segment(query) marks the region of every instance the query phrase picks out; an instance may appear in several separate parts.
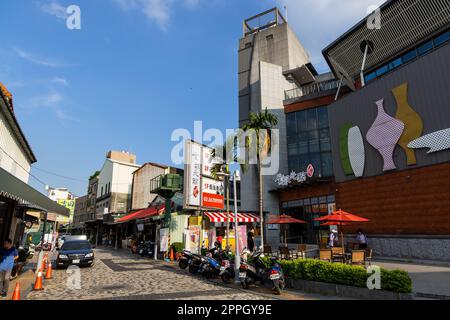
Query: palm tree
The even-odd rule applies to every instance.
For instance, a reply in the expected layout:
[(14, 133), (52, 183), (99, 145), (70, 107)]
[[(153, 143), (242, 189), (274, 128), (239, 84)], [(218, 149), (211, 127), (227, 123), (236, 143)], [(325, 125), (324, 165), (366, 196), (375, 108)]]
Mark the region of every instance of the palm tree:
[[(239, 154), (238, 156), (239, 145), (242, 139), (241, 134), (245, 136), (245, 150), (248, 152), (255, 143), (257, 147), (256, 158), (257, 156), (257, 166), (259, 178), (259, 204), (261, 231), (261, 246), (263, 249), (264, 243), (264, 231), (263, 182), (261, 168), (261, 160), (270, 153), (273, 143), (271, 138), (270, 129), (274, 128), (278, 123), (278, 119), (277, 116), (269, 112), (267, 108), (263, 111), (255, 113), (250, 113), (249, 120), (242, 128), (242, 132), (237, 136), (233, 136), (229, 137), (225, 146), (216, 146), (213, 151), (221, 150), (226, 159), (233, 159), (234, 162), (239, 162), (242, 171), (246, 172), (248, 168), (248, 164), (246, 159), (241, 159)], [(228, 163), (224, 162), (215, 164), (212, 170), (212, 175), (217, 178), (219, 172), (221, 172), (230, 175)], [(256, 135), (247, 135), (248, 131), (253, 131)], [(229, 214), (229, 210), (228, 199), (227, 202), (227, 214)], [(256, 141), (253, 141), (252, 137), (256, 137)], [(260, 141), (260, 139), (264, 139), (264, 141)], [(227, 227), (229, 224), (227, 220)], [(227, 229), (227, 235), (229, 230)]]
[[(261, 248), (264, 248), (264, 215), (263, 200), (264, 202), (263, 193), (263, 182), (261, 166), (261, 160), (271, 152), (272, 142), (270, 131), (273, 128), (278, 124), (278, 120), (277, 116), (269, 112), (266, 107), (265, 111), (254, 113), (250, 113), (249, 120), (242, 128), (244, 133), (253, 130), (256, 137), (256, 141), (252, 141), (252, 136), (246, 135), (245, 140), (245, 146), (246, 150), (250, 150), (251, 146), (256, 142), (257, 150), (257, 166), (259, 178), (259, 204), (261, 231)], [(262, 137), (266, 141), (260, 141)]]

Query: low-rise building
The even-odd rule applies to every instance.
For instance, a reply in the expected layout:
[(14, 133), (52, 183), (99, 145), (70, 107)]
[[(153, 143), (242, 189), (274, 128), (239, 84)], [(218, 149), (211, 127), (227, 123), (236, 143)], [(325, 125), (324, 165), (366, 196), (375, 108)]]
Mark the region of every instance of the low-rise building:
[[(16, 118), (14, 110), (12, 94), (8, 91), (4, 85), (0, 83), (0, 242), (10, 237), (15, 243), (21, 240), (26, 227), (31, 229), (33, 222), (40, 219), (39, 211), (47, 213), (52, 213), (64, 216), (69, 216), (69, 210), (57, 204), (28, 184), (30, 173), (31, 165), (37, 161), (35, 156)], [(31, 210), (37, 211), (38, 214), (31, 213)]]

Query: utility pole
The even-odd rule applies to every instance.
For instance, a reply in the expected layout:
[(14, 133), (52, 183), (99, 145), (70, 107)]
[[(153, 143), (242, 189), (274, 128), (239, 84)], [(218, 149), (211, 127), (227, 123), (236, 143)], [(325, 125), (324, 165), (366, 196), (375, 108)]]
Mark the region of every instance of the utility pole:
[(234, 211), (235, 233), (235, 279), (236, 283), (240, 283), (239, 276), (240, 258), (239, 243), (238, 222), (237, 198), (237, 183), (236, 181), (238, 177), (239, 173), (240, 172), (236, 170), (234, 173), (233, 177), (234, 195)]

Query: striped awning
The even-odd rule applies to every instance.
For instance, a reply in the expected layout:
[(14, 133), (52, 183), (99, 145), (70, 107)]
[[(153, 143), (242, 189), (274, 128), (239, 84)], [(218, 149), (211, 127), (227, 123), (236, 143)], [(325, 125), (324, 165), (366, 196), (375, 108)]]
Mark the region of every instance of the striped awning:
[[(216, 223), (222, 223), (227, 221), (227, 213), (225, 212), (204, 212), (205, 215), (209, 218), (211, 222)], [(248, 213), (238, 213), (238, 222), (245, 222), (250, 223), (255, 222), (259, 222), (260, 220), (258, 216), (254, 214)], [(230, 222), (234, 222), (234, 213), (229, 212), (229, 220)]]

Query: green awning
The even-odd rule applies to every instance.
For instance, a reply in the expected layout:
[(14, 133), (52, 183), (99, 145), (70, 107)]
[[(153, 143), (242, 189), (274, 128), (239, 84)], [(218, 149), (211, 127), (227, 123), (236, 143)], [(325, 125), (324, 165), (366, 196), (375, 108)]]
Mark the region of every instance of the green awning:
[(1, 168), (0, 169), (0, 195), (7, 198), (20, 202), (33, 208), (63, 216), (70, 217), (70, 209), (61, 206), (30, 186)]

